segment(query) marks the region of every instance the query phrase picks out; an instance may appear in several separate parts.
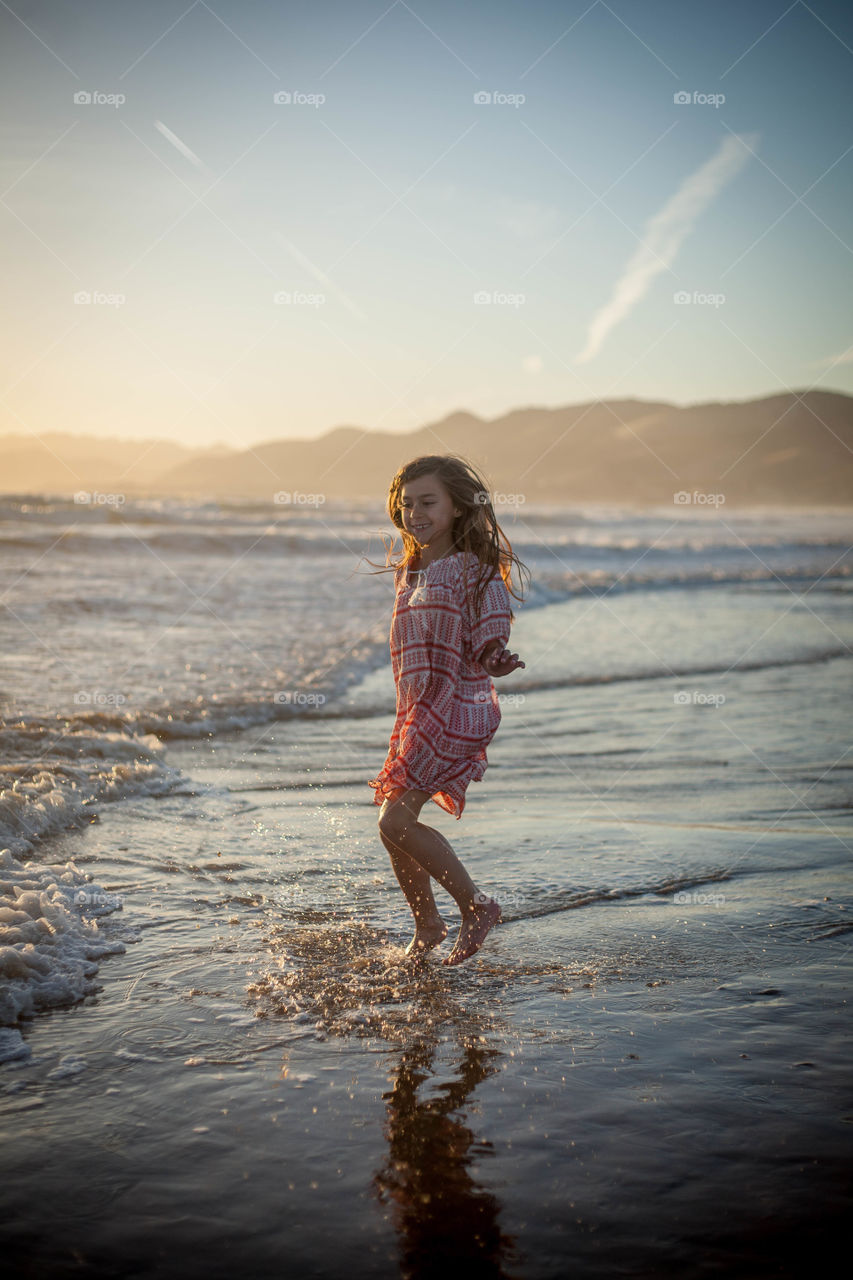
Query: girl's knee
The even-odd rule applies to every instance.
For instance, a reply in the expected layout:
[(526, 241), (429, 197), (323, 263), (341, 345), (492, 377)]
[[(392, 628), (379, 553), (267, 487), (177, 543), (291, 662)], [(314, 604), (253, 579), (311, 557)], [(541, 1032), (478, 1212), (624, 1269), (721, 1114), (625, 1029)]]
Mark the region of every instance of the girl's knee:
[(411, 814), (392, 804), (388, 804), (380, 813), (378, 824), (379, 830), (381, 835), (391, 840), (396, 839), (403, 835), (407, 826), (412, 820)]
[(401, 788), (387, 797), (380, 810), (378, 825), (381, 834), (390, 839), (400, 838), (409, 827), (417, 822), (419, 811), (423, 802), (421, 792)]

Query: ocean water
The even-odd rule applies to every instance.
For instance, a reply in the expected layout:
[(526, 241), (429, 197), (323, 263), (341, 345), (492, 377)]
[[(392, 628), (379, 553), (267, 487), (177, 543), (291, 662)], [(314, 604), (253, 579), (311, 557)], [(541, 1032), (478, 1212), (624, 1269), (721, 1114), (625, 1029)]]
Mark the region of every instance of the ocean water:
[[(377, 833), (368, 782), (385, 756), (395, 701), (388, 658), (392, 574), (370, 574), (391, 529), (379, 506), (330, 504), (312, 510), (144, 501), (118, 512), (30, 498), (1, 505), (0, 1112), (8, 1136), (6, 1242), (33, 1274), (189, 1274), (178, 1266), (193, 1250), (207, 1276), (229, 1273), (248, 1256), (257, 1275), (278, 1274), (286, 1256), (302, 1275), (427, 1276), (463, 1256), (482, 1275), (791, 1275), (849, 1211), (849, 991), (853, 746), (851, 741), (853, 513), (521, 508), (500, 522), (533, 577), (528, 599), (518, 607), (510, 645), (527, 667), (498, 683), (503, 719), (483, 782), (472, 786), (462, 821), (428, 805), (421, 818), (445, 833), (479, 884), (502, 902), (503, 920), (475, 959), (450, 971), (436, 961), (414, 976), (401, 961), (412, 923)], [(452, 926), (456, 905), (438, 889), (438, 904)], [(54, 1210), (46, 1239), (39, 1204)]]

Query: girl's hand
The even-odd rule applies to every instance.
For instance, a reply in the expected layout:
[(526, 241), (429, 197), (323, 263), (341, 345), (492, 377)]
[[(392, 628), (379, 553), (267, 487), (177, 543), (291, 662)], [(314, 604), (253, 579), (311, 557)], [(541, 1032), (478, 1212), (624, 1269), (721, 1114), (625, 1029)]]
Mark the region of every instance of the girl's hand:
[(480, 660), (480, 664), (490, 677), (497, 678), (508, 675), (517, 668), (527, 666), (524, 662), (518, 659), (518, 655), (498, 646), (486, 652)]

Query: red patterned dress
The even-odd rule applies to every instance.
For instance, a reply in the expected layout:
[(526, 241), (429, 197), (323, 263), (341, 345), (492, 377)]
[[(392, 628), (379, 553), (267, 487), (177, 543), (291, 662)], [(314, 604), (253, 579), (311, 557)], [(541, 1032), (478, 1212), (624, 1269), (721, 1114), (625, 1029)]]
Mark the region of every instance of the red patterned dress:
[[(379, 774), (367, 783), (375, 789), (374, 804), (381, 805), (392, 790), (399, 787), (423, 789), (443, 809), (461, 818), (468, 782), (481, 780), (488, 764), (486, 748), (499, 726), (501, 714), (493, 681), (476, 660), (489, 640), (497, 639), (507, 646), (511, 627), (509, 594), (501, 576), (496, 573), (486, 587), (479, 622), (473, 623), (473, 594), (481, 564), (472, 552), (458, 552), (432, 561), (425, 570), (408, 571), (401, 565), (395, 572), (395, 603), (390, 635), (391, 661), (396, 690), (396, 716), (385, 763)], [(466, 610), (465, 587), (466, 576), (470, 603)]]

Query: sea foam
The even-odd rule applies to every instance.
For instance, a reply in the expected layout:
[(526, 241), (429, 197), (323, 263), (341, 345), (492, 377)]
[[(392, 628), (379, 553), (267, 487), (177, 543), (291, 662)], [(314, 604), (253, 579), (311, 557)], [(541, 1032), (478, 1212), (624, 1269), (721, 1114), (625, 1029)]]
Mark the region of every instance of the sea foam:
[[(0, 1023), (12, 1028), (19, 1018), (49, 1009), (74, 1004), (99, 988), (94, 981), (101, 958), (127, 950), (123, 942), (102, 936), (97, 918), (121, 909), (121, 898), (106, 892), (72, 862), (54, 865), (18, 861), (8, 849), (0, 851)], [(0, 1062), (23, 1057), (21, 1037), (7, 1034), (0, 1038)]]

